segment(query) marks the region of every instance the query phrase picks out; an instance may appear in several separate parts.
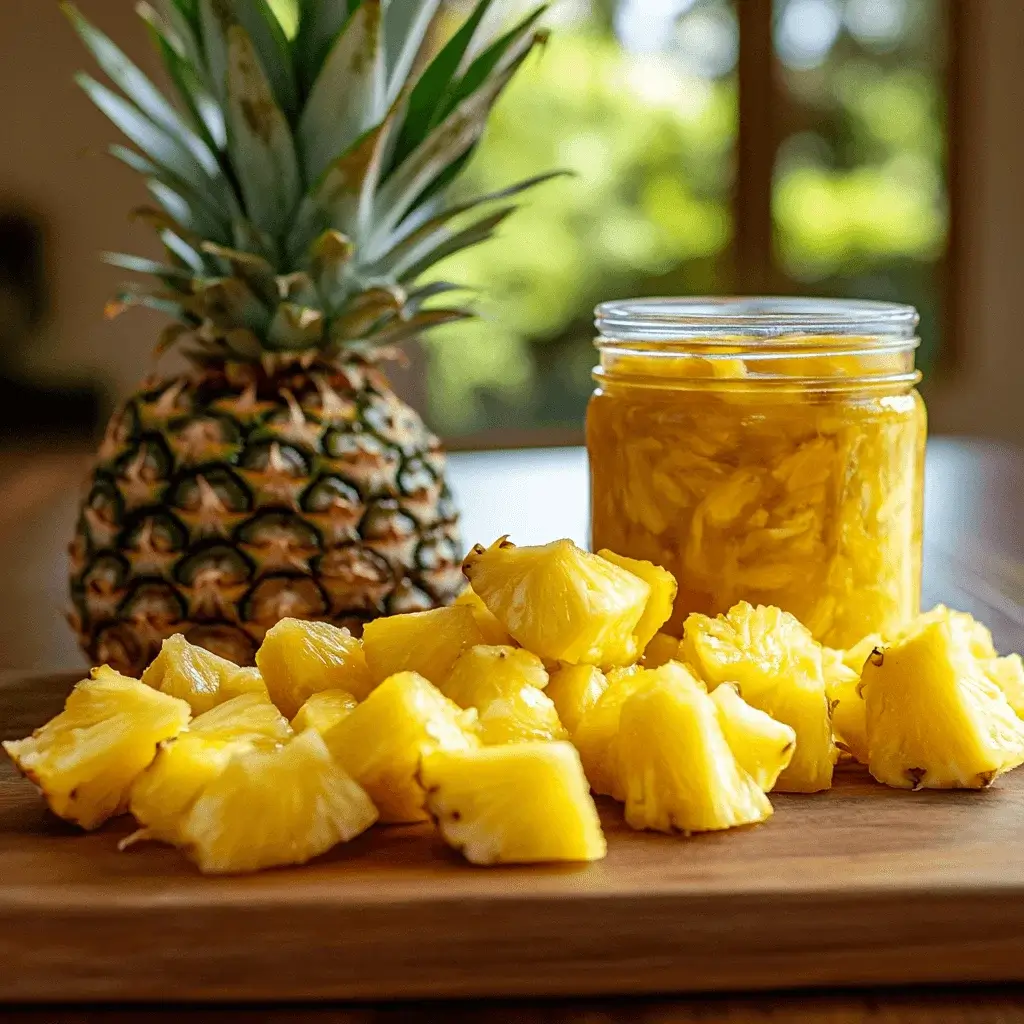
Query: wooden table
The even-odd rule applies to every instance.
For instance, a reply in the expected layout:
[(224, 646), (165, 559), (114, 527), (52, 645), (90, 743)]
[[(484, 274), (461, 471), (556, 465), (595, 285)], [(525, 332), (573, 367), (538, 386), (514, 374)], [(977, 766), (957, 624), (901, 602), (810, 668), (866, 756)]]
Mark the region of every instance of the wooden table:
[[(1006, 447), (938, 440), (930, 447), (928, 467), (925, 601), (942, 601), (972, 611), (991, 625), (1001, 650), (1024, 649), (1024, 511), (1018, 498), (1024, 478), (1024, 453)], [(443, 1005), (215, 1012), (210, 1019), (292, 1021), (305, 1019), (342, 1022), (411, 1021), (626, 1021), (821, 1022), (869, 1020), (891, 1022), (1024, 1022), (1024, 991), (1012, 987), (1001, 990), (898, 991), (661, 1000), (610, 1000), (563, 1003)], [(75, 484), (83, 469), (84, 459), (74, 452), (31, 459), (16, 455), (0, 456), (0, 536), (6, 543), (6, 580), (0, 595), (0, 669), (40, 671), (75, 670), (84, 664), (60, 616), (64, 602), (64, 548), (75, 510)], [(519, 543), (541, 542), (561, 535), (586, 540), (585, 455), (578, 449), (459, 454), (452, 457), (452, 480), (465, 512), (466, 541), (489, 541), (507, 531)], [(64, 1011), (30, 1009), (2, 1015), (4, 1020), (140, 1020), (138, 1010)], [(180, 1011), (151, 1010), (143, 1016), (160, 1020)]]

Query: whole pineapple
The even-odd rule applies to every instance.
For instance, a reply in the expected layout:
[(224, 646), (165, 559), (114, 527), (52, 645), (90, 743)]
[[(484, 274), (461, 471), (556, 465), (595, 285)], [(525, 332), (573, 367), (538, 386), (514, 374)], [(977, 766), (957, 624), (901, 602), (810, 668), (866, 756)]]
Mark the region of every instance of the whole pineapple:
[(250, 662), (267, 629), (286, 616), (324, 620), (356, 628), (378, 615), (448, 604), (460, 587), (460, 542), (440, 442), (394, 393), (379, 366), (401, 342), (433, 326), (466, 318), (466, 311), (435, 304), (457, 285), (420, 278), (444, 257), (487, 239), (514, 208), (501, 202), (544, 179), (537, 178), (453, 207), (443, 196), (477, 144), (495, 100), (542, 35), (534, 28), (540, 9), (493, 41), (477, 38), (491, 0), (482, 0), (432, 61), (423, 59), (444, 18), (440, 0), (297, 0), (294, 32), (286, 32), (267, 0), (156, 0), (138, 3), (176, 94), (170, 101), (104, 36), (68, 5), (71, 21), (119, 93), (82, 74), (78, 83), (135, 147), (112, 146), (112, 154), (142, 175), (157, 205), (135, 212), (155, 229), (166, 252), (164, 262), (111, 253), (107, 261), (149, 279), (126, 290), (107, 312), (141, 304), (171, 315), (157, 351), (181, 345), (189, 371), (150, 380), (113, 415), (90, 477), (71, 551), (72, 619), (87, 657), (138, 674), (173, 632), (242, 664)]

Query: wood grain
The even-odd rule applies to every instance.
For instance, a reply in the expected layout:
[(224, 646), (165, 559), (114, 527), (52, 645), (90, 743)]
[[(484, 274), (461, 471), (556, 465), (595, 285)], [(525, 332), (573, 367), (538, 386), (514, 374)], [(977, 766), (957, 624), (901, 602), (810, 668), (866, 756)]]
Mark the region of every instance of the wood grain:
[[(860, 771), (845, 771), (833, 791), (813, 797), (776, 796), (776, 818), (757, 828), (685, 839), (630, 832), (612, 804), (602, 808), (610, 849), (606, 862), (587, 866), (473, 869), (442, 848), (426, 827), (380, 828), (304, 868), (229, 879), (204, 879), (173, 850), (151, 845), (120, 854), (115, 843), (130, 827), (124, 820), (92, 835), (79, 834), (46, 814), (33, 789), (5, 764), (0, 777), (0, 994), (3, 1000), (254, 1000), (533, 996), (745, 990), (817, 986), (1024, 980), (1024, 772), (982, 793), (904, 793), (877, 786)], [(9, 680), (0, 687), (0, 719), (5, 734), (20, 734), (52, 713), (72, 680), (63, 677)]]

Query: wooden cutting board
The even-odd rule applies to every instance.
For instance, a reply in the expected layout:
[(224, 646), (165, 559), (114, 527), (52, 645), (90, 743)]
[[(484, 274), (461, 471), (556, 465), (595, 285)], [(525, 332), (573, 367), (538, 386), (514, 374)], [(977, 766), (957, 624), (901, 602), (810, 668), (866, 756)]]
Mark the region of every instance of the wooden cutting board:
[[(126, 819), (86, 836), (47, 815), (34, 789), (5, 760), (0, 767), (0, 999), (7, 1001), (104, 1000), (289, 1000), (725, 991), (829, 985), (1024, 980), (1024, 769), (980, 793), (907, 793), (884, 789), (859, 770), (843, 770), (833, 791), (811, 797), (773, 795), (777, 815), (761, 827), (685, 839), (631, 832), (613, 804), (601, 808), (610, 845), (608, 859), (596, 865), (483, 869), (466, 866), (422, 827), (379, 828), (306, 867), (235, 878), (203, 878), (174, 850), (150, 844), (118, 854), (117, 841), (130, 828)], [(0, 735), (21, 736), (56, 712), (73, 679), (51, 677), (0, 682)]]

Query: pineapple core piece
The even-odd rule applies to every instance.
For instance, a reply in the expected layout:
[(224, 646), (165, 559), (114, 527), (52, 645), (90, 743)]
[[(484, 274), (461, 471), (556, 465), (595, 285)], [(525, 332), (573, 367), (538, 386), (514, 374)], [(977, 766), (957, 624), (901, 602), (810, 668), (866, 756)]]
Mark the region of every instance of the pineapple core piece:
[(716, 706), (722, 731), (740, 767), (747, 772), (764, 793), (768, 793), (773, 789), (780, 773), (790, 764), (796, 745), (796, 735), (793, 729), (746, 703), (734, 684), (722, 684), (712, 692), (711, 697)]
[(289, 724), (276, 707), (260, 694), (243, 694), (216, 707), (193, 720), (186, 731), (173, 740), (163, 743), (154, 761), (135, 781), (131, 789), (129, 810), (143, 828), (121, 843), (123, 848), (138, 840), (153, 838), (180, 845), (180, 826), (185, 814), (204, 786), (224, 770), (233, 755), (257, 748), (270, 749), (287, 741), (293, 735)]
[(634, 559), (619, 555), (607, 549), (597, 552), (600, 557), (622, 568), (648, 583), (650, 590), (650, 596), (635, 630), (639, 652), (644, 652), (659, 630), (671, 617), (678, 587), (675, 577), (667, 570), (648, 561)]
[[(860, 680), (860, 670), (870, 651), (861, 658), (862, 642), (847, 651), (835, 650), (827, 647), (823, 647), (823, 665), (826, 693), (832, 709), (832, 725), (834, 738), (839, 748), (847, 752), (860, 763), (866, 765), (868, 761), (865, 703), (859, 692)], [(860, 665), (857, 669), (852, 668), (851, 664)]]
[(677, 638), (665, 633), (658, 632), (649, 642), (643, 652), (643, 664), (645, 668), (657, 668), (671, 661), (679, 659), (680, 642)]
[(163, 641), (159, 654), (143, 673), (141, 681), (147, 685), (188, 702), (194, 714), (200, 715), (221, 703), (246, 692), (266, 693), (266, 686), (258, 672), (240, 667), (228, 660), (190, 643), (180, 634), (175, 634)]
[(129, 791), (136, 778), (155, 759), (158, 744), (177, 735), (189, 723), (190, 705), (103, 666), (92, 671), (92, 677), (77, 684), (67, 699), (62, 712), (27, 738), (2, 744), (20, 771), (40, 788), (49, 808), (58, 816), (91, 831), (127, 809)]
[(997, 776), (1024, 763), (1024, 724), (975, 658), (968, 638), (949, 621), (932, 621), (870, 656), (864, 667), (861, 686), (866, 705), (869, 770), (878, 781), (898, 788), (979, 788), (989, 785)]
[(597, 860), (606, 855), (606, 843), (577, 752), (568, 742), (527, 742), (456, 751), (437, 752), (424, 757), (419, 777), (427, 793), (427, 804), (445, 841), (475, 864)]
[(618, 740), (619, 772), (627, 824), (636, 829), (691, 832), (718, 830), (763, 821), (772, 814), (772, 806), (756, 781), (738, 763), (722, 730), (717, 704), (688, 673), (665, 674), (665, 668), (650, 673), (661, 677), (640, 687), (622, 706)]
[(224, 769), (203, 787), (181, 824), (180, 839), (188, 854), (204, 873), (235, 873), (282, 865), (301, 864), (364, 832), (377, 818), (377, 812), (366, 793), (337, 763), (316, 730), (307, 730), (284, 745), (270, 750), (256, 748), (233, 756)]
[(548, 684), (548, 674), (539, 658), (530, 652), (512, 647), (478, 645), (464, 652), (457, 660), (447, 681), (441, 688), (442, 692), (462, 708), (477, 709), (480, 740), (487, 744), (563, 739), (567, 737), (554, 704), (542, 689)]
[(313, 728), (322, 735), (326, 733), (354, 710), (359, 703), (351, 693), (338, 689), (329, 689), (312, 694), (305, 702), (291, 721), (291, 727), (297, 733)]
[(774, 788), (780, 792), (814, 792), (830, 788), (837, 752), (834, 743), (825, 686), (822, 647), (795, 617), (775, 607), (754, 606), (742, 601), (724, 614), (714, 618), (696, 613), (687, 616), (680, 652), (712, 689), (724, 682), (736, 682), (747, 702), (796, 730), (797, 745), (790, 765), (781, 774)]
[(271, 699), (288, 718), (294, 717), (308, 697), (321, 690), (340, 689), (352, 693), (358, 700), (364, 698), (373, 687), (360, 640), (352, 636), (348, 629), (337, 627), (329, 623), (286, 618), (281, 620), (267, 632), (256, 657), (256, 663), (264, 678)]
[(575, 733), (584, 714), (594, 707), (607, 688), (608, 682), (604, 674), (595, 666), (580, 665), (576, 666), (561, 666), (552, 673), (546, 692), (554, 704), (560, 720), (571, 735)]
[(470, 608), (486, 644), (494, 646), (508, 646), (512, 644), (512, 639), (506, 630), (471, 587), (467, 585), (455, 602), (455, 606), (464, 606)]
[(425, 611), (381, 617), (366, 624), (363, 635), (363, 644), (372, 679), (378, 682), (402, 672), (414, 672), (438, 686), (447, 679), (456, 660), (464, 650), (485, 642), (471, 608), (461, 605)]
[(635, 634), (652, 592), (650, 586), (636, 575), (596, 555), (584, 552), (567, 539), (541, 546), (519, 548), (502, 538), (486, 549), (477, 544), (462, 565), (474, 589), (516, 642), (544, 659), (572, 664), (623, 665), (636, 661), (641, 649)]
[(416, 778), (421, 758), (437, 750), (463, 750), (478, 746), (475, 711), (463, 711), (423, 677), (411, 672), (402, 672), (387, 679), (324, 737), (328, 747), (344, 768), (367, 792), (379, 810), (381, 822), (399, 823), (426, 820), (423, 789)]

